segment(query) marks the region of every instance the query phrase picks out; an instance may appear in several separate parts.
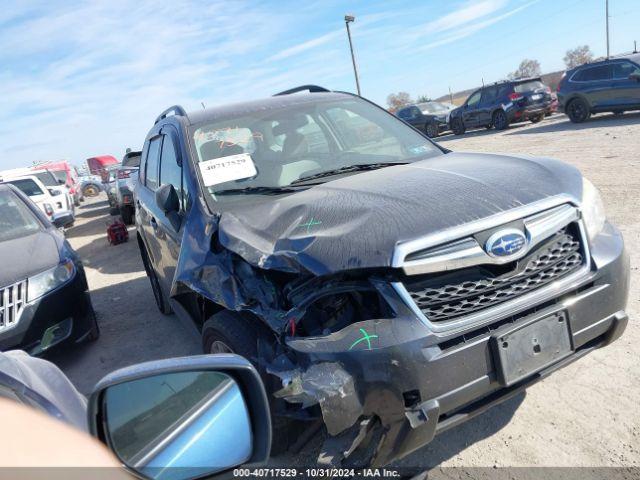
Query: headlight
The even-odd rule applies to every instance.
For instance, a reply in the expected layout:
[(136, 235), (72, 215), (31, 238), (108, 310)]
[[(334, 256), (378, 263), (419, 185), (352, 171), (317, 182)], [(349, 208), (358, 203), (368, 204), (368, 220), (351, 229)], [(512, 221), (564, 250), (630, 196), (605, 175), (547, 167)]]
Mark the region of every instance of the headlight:
[(599, 191), (590, 181), (583, 177), (582, 192), (582, 216), (590, 242), (602, 231), (606, 219), (604, 207)]
[(28, 301), (30, 302), (44, 295), (48, 292), (67, 282), (73, 277), (75, 270), (75, 266), (71, 260), (67, 260), (55, 267), (32, 277), (28, 278)]

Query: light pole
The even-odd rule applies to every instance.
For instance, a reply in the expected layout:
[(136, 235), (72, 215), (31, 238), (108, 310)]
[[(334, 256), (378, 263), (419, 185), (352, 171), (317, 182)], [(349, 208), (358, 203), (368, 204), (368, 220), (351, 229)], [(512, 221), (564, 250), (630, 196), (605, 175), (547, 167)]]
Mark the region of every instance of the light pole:
[(344, 20), (345, 18), (345, 23), (348, 37), (351, 55), (355, 77), (357, 93), (360, 97), (361, 94), (357, 67), (354, 52), (352, 40), (350, 30), (349, 24), (355, 21), (355, 17), (352, 15), (345, 15)]
[(606, 58), (609, 59), (610, 57), (610, 52), (609, 31), (609, 0), (605, 0), (606, 6), (606, 42), (607, 54)]

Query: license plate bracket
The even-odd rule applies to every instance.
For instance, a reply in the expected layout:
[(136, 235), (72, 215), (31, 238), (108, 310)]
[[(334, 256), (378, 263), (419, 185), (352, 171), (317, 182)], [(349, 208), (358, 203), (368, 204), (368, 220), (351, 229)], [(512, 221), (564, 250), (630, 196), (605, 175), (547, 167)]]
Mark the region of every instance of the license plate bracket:
[(491, 339), (498, 378), (502, 385), (507, 386), (513, 385), (523, 379), (568, 356), (572, 353), (572, 348), (567, 315), (563, 310), (547, 316), (515, 327), (510, 326), (496, 332)]

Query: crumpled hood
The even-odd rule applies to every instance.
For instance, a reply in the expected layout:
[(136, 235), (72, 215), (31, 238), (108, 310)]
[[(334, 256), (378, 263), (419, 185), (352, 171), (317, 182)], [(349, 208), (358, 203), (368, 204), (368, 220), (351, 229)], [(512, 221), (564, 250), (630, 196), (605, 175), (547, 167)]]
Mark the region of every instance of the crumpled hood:
[(223, 213), (219, 220), (220, 243), (254, 266), (292, 272), (306, 272), (323, 275), (351, 269), (389, 267), (397, 244), (563, 193), (581, 198), (581, 175), (575, 168), (555, 160), (473, 153), (449, 153), (432, 159), (355, 174), (322, 184), (294, 194), (279, 197), (261, 196), (255, 204), (243, 204)]

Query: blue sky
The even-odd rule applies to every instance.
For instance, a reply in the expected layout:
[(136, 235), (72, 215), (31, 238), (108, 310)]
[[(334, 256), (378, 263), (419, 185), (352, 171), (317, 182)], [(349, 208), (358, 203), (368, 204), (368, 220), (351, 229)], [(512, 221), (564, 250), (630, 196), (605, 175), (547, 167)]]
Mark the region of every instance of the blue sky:
[[(4, 0), (0, 14), (0, 84), (3, 88), (0, 115), (0, 169), (27, 165), (34, 161), (65, 159), (79, 165), (89, 156), (109, 153), (121, 158), (127, 147), (139, 148), (157, 113), (176, 102), (190, 109), (269, 95), (292, 86), (313, 83), (340, 90), (355, 90), (343, 18), (345, 13), (353, 13), (357, 18), (352, 27), (363, 95), (384, 105), (387, 94), (403, 90), (414, 96), (424, 94), (434, 97), (480, 84), (504, 78), (524, 58), (538, 59), (544, 71), (561, 70), (566, 49), (588, 43), (597, 56), (605, 54), (604, 0), (567, 0), (331, 1), (282, 1), (176, 0), (168, 1), (116, 0), (91, 2)], [(640, 7), (637, 0), (610, 0), (612, 54), (632, 50), (634, 37), (640, 42)]]

